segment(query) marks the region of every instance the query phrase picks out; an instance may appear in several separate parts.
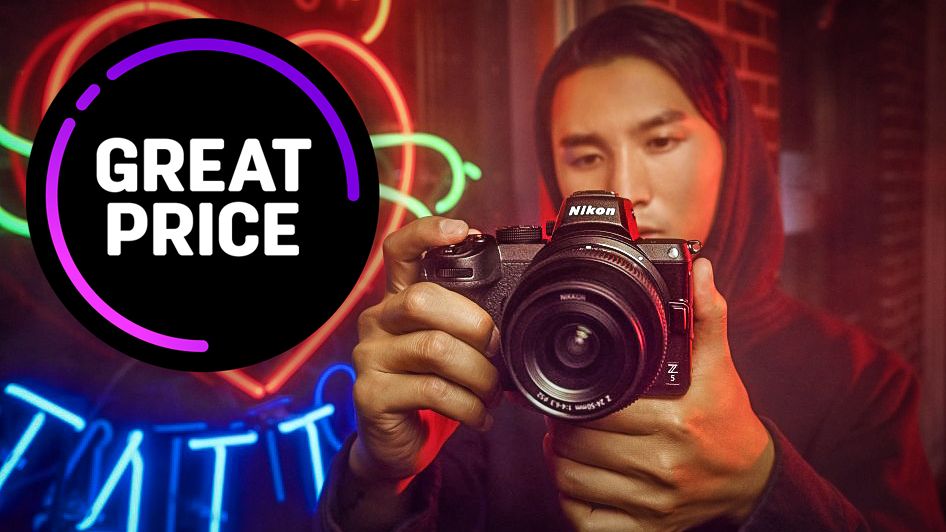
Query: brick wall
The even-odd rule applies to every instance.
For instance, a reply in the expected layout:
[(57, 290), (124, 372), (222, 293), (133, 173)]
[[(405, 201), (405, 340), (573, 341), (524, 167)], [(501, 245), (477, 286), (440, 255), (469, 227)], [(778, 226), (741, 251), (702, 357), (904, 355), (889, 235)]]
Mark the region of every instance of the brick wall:
[(779, 134), (779, 90), (778, 25), (777, 0), (648, 0), (649, 4), (660, 6), (687, 18), (712, 35), (720, 49), (735, 68), (748, 100), (752, 103), (765, 137), (772, 169), (778, 170)]
[(923, 256), (925, 252), (923, 226), (925, 105), (924, 101), (925, 79), (925, 34), (916, 28), (924, 28), (924, 10), (889, 1), (880, 3), (877, 42), (877, 76), (881, 80), (878, 97), (879, 108), (877, 121), (880, 146), (877, 186), (878, 236), (880, 255), (877, 289), (879, 308), (868, 320), (889, 346), (899, 351), (922, 370), (920, 360), (923, 335)]

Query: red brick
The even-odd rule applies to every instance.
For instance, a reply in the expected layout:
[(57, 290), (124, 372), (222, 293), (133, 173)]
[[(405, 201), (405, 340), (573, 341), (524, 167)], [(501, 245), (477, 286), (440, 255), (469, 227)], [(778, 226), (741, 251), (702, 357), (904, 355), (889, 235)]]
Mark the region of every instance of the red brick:
[(762, 130), (765, 140), (774, 143), (778, 143), (779, 139), (779, 122), (777, 119), (766, 117), (759, 117), (758, 120)]
[(770, 42), (774, 44), (778, 42), (778, 22), (776, 18), (768, 16), (764, 18), (764, 37)]
[(777, 84), (770, 83), (766, 85), (766, 100), (768, 107), (778, 109), (780, 104), (779, 95), (779, 85)]
[(744, 79), (740, 81), (744, 93), (748, 102), (753, 106), (764, 105), (762, 93), (762, 87), (761, 83), (755, 80), (748, 79)]
[(879, 52), (877, 52), (877, 61), (881, 63), (891, 63), (902, 64), (906, 61), (908, 54), (905, 50), (886, 48), (880, 48)]
[(713, 36), (713, 39), (723, 55), (734, 67), (739, 68), (741, 67), (741, 56), (740, 43), (728, 37), (722, 36)]
[(894, 172), (909, 173), (918, 171), (920, 167), (920, 161), (916, 159), (901, 158), (899, 159), (894, 159), (882, 161), (881, 164), (883, 168)]
[(771, 169), (774, 173), (778, 174), (779, 170), (779, 150), (775, 149), (767, 149), (767, 156), (769, 164)]
[(779, 4), (778, 0), (755, 0), (755, 3), (761, 6), (769, 9), (773, 11), (778, 11), (778, 4)]
[(737, 2), (729, 1), (726, 6), (726, 24), (728, 28), (755, 36), (762, 36), (762, 17), (759, 13), (746, 8)]
[(884, 116), (881, 117), (881, 122), (883, 127), (897, 128), (902, 129), (921, 129), (923, 124), (921, 115), (910, 116), (901, 114), (900, 115)]
[(720, 21), (719, 0), (677, 0), (677, 10), (685, 13), (691, 15), (716, 22)]
[(759, 73), (778, 76), (778, 55), (773, 51), (761, 48), (757, 46), (749, 45), (747, 56), (747, 66), (749, 70)]

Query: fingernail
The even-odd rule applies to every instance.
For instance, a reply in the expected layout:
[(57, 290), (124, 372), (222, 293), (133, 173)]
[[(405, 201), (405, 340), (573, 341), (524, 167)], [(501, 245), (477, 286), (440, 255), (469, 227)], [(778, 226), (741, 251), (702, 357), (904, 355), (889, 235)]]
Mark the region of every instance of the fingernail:
[(500, 337), (500, 333), (498, 329), (494, 326), (485, 353), (488, 358), (492, 358), (498, 354), (501, 346)]
[(488, 431), (492, 427), (494, 423), (494, 417), (490, 414), (486, 414), (483, 422), (480, 427), (479, 431)]
[(448, 235), (466, 235), (467, 233), (468, 227), (466, 223), (460, 220), (446, 219), (440, 220), (440, 229), (443, 234)]

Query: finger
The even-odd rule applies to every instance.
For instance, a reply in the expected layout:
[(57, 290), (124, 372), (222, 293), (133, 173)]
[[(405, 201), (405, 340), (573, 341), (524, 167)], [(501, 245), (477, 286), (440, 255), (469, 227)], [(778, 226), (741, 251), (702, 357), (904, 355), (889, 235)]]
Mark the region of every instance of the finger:
[(391, 334), (401, 334), (423, 330), (438, 330), (446, 332), (472, 346), (481, 352), (493, 355), (498, 348), (498, 333), (489, 314), (477, 304), (462, 295), (434, 283), (424, 282), (414, 284), (386, 300), (379, 316), (379, 325)]
[(486, 430), (492, 426), (493, 420), (484, 403), (475, 395), (466, 388), (435, 375), (388, 374), (380, 372), (374, 372), (356, 380), (353, 395), (356, 408), (362, 417), (376, 418), (385, 414), (396, 413), (400, 414), (424, 410), (430, 410), (478, 430)]
[(725, 299), (718, 291), (715, 285), (713, 268), (711, 262), (703, 257), (695, 261), (693, 265), (694, 301), (695, 305), (694, 314), (694, 350), (728, 353), (727, 328), (727, 305)]
[(385, 331), (379, 326), (379, 317), (383, 307), (383, 303), (379, 303), (364, 310), (359, 316), (357, 321), (358, 335), (359, 341), (363, 341), (367, 339), (381, 335), (386, 335)]
[(549, 427), (549, 440), (556, 455), (592, 467), (608, 470), (621, 475), (630, 475), (669, 487), (673, 486), (665, 477), (665, 473), (654, 459), (669, 443), (667, 439), (660, 435), (631, 435), (619, 434), (563, 423), (552, 423)]
[(657, 488), (638, 478), (621, 475), (612, 471), (589, 466), (557, 455), (552, 448), (548, 434), (543, 443), (543, 451), (552, 470), (553, 480), (561, 494), (571, 499), (619, 510), (626, 515), (637, 515), (660, 516), (666, 514), (666, 500), (670, 500), (670, 495), (665, 494), (664, 490)]
[[(648, 435), (655, 434), (663, 430), (667, 419), (677, 415), (676, 398), (640, 398), (628, 406), (604, 417), (595, 420), (572, 424), (601, 431), (620, 434), (635, 435)], [(556, 421), (554, 423), (568, 423)]]
[(626, 532), (646, 530), (644, 524), (621, 510), (595, 505), (563, 495), (559, 495), (559, 502), (565, 516), (578, 532)]
[(415, 220), (387, 236), (383, 243), (383, 254), (387, 279), (387, 292), (391, 294), (398, 293), (417, 280), (420, 272), (420, 261), (424, 252), (432, 247), (456, 243), (464, 239), (468, 233), (468, 225), (463, 221), (434, 216), (429, 216)]
[(376, 369), (390, 373), (400, 373), (435, 374), (470, 390), (489, 406), (494, 407), (502, 397), (498, 371), (480, 352), (471, 346), (443, 331), (421, 331), (384, 339), (383, 346), (381, 341), (359, 343), (359, 352), (378, 353), (382, 355), (373, 357), (367, 364), (373, 364)]

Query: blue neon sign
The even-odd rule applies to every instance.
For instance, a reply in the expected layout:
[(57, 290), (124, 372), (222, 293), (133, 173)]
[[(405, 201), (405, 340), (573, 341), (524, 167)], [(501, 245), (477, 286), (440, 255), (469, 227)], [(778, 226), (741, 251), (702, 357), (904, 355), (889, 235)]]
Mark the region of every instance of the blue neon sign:
[[(0, 436), (0, 501), (12, 495), (9, 478), (27, 474), (43, 465), (27, 459), (31, 456), (42, 456), (39, 446), (71, 449), (65, 459), (61, 482), (73, 486), (81, 471), (88, 474), (88, 485), (80, 490), (87, 494), (79, 497), (80, 513), (66, 518), (79, 531), (118, 527), (135, 532), (164, 518), (163, 529), (176, 530), (181, 523), (181, 509), (192, 511), (197, 499), (207, 505), (201, 526), (212, 532), (224, 530), (233, 525), (238, 509), (227, 507), (225, 494), (247, 480), (236, 471), (228, 472), (239, 461), (261, 458), (272, 474), (275, 503), (286, 503), (292, 491), (320, 495), (331, 456), (342, 446), (337, 430), (343, 427), (349, 432), (355, 427), (352, 418), (337, 419), (337, 404), (345, 404), (341, 411), (352, 412), (350, 394), (337, 397), (335, 403), (326, 402), (326, 382), (335, 375), (346, 377), (334, 384), (353, 382), (354, 370), (346, 364), (335, 364), (322, 373), (315, 389), (315, 404), (280, 419), (259, 423), (237, 420), (224, 427), (214, 427), (203, 421), (186, 421), (116, 430), (108, 419), (87, 420), (44, 394), (40, 394), (17, 383), (9, 383), (4, 388), (4, 396), (11, 407), (0, 410), (3, 416), (15, 416), (11, 421), (23, 428), (21, 433)], [(284, 476), (285, 467), (311, 472), (311, 485), (287, 484), (286, 480), (302, 478), (297, 475)], [(304, 457), (295, 463), (280, 454), (280, 445), (300, 447)], [(144, 505), (146, 492), (150, 498), (166, 496), (166, 503), (157, 510), (162, 516), (153, 515), (155, 504)], [(187, 497), (188, 505), (179, 504), (185, 490), (206, 490), (203, 497)], [(212, 451), (212, 467), (209, 477), (199, 464), (205, 460), (206, 451)], [(64, 423), (73, 430), (65, 432), (43, 428), (53, 421)], [(291, 400), (285, 397), (274, 400), (283, 408), (290, 406)], [(156, 444), (170, 439), (169, 454), (159, 454), (166, 446)], [(166, 490), (154, 489), (166, 482)], [(144, 520), (145, 508), (151, 513)]]

